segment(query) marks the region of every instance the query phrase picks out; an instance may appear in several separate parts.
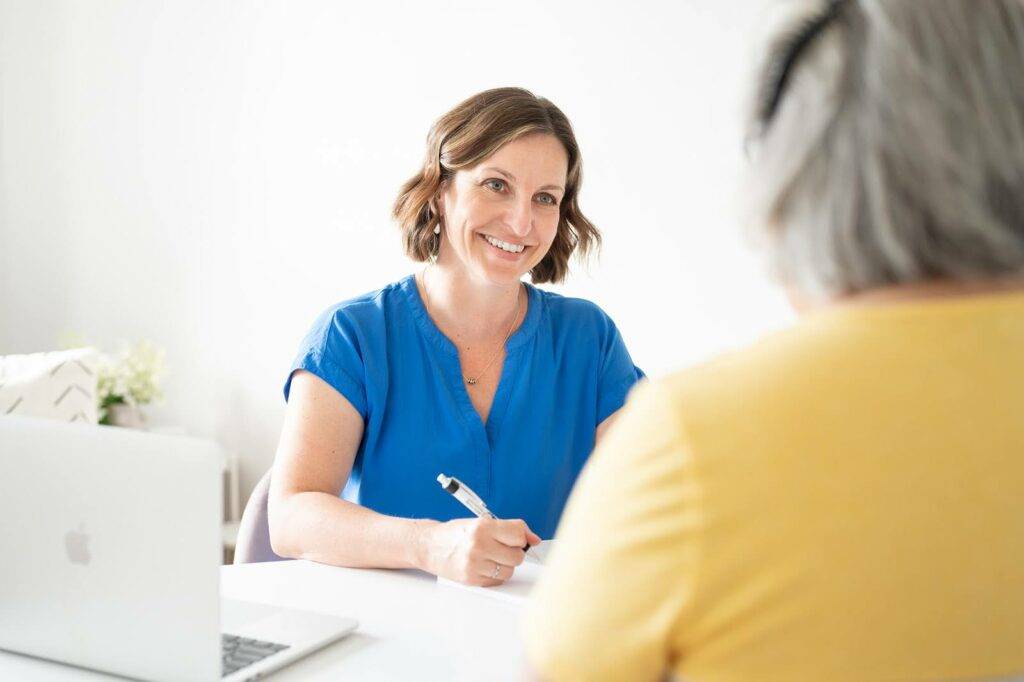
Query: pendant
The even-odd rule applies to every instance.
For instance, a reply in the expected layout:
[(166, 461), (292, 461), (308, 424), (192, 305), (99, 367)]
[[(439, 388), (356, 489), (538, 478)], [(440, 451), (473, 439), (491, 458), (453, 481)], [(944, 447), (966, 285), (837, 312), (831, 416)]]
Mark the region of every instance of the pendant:
[(477, 379), (471, 378), (466, 378), (466, 380), (467, 384), (472, 385), (476, 385), (477, 381)]

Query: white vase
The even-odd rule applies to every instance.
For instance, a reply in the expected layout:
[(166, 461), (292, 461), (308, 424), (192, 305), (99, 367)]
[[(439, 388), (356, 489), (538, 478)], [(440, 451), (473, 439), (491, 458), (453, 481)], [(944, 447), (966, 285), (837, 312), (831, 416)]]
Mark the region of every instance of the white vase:
[(145, 417), (139, 407), (121, 403), (108, 406), (107, 410), (109, 423), (114, 426), (133, 428), (139, 429), (144, 428), (145, 421)]

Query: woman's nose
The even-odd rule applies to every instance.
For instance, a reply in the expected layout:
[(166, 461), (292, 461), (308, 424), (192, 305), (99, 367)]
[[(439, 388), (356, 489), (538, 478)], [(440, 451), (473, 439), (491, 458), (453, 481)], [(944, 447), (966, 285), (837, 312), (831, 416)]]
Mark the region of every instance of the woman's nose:
[(511, 213), (508, 219), (510, 230), (517, 236), (522, 237), (526, 235), (530, 232), (532, 225), (532, 206), (529, 202), (523, 201), (516, 201), (511, 208)]

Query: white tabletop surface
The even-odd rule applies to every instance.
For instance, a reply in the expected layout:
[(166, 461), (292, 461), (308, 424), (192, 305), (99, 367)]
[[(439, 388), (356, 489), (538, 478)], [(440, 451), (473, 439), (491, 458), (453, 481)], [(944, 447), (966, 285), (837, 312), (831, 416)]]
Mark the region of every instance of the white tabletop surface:
[[(520, 605), (437, 584), (435, 577), (420, 572), (338, 568), (304, 561), (289, 561), (221, 567), (221, 592), (224, 597), (352, 617), (359, 621), (359, 628), (348, 637), (273, 674), (271, 679), (282, 682), (300, 680), (522, 680), (522, 651), (518, 633)], [(114, 679), (109, 676), (0, 651), (0, 679), (35, 681)]]

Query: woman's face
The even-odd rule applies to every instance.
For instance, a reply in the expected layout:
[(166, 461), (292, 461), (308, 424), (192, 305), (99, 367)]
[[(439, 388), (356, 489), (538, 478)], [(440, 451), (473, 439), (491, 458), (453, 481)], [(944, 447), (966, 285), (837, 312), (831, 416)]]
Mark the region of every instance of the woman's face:
[(472, 278), (498, 286), (512, 286), (543, 259), (550, 247), (558, 227), (561, 202), (565, 191), (568, 157), (563, 145), (553, 135), (537, 133), (524, 136), (510, 142), (475, 166), (457, 171), (441, 192), (439, 203), (443, 228), (438, 262), (444, 265), (460, 265)]

